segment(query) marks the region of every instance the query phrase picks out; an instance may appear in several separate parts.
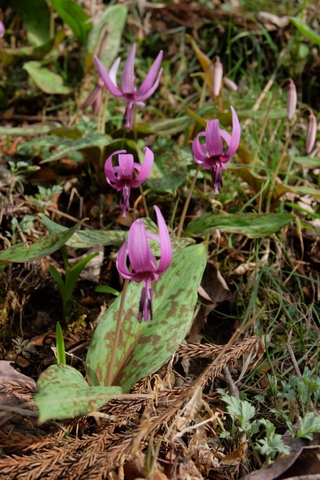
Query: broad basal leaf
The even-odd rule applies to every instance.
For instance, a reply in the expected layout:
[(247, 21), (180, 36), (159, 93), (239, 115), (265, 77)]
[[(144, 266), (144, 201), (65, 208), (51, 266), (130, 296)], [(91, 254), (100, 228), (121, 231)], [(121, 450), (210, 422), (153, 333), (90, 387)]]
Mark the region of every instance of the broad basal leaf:
[(189, 151), (181, 149), (177, 147), (167, 148), (165, 146), (162, 148), (158, 148), (154, 150), (155, 156), (155, 160), (150, 174), (145, 183), (153, 190), (160, 192), (168, 192), (174, 195), (177, 187), (181, 185), (185, 181), (187, 174), (187, 157), (192, 155)]
[(36, 45), (44, 44), (50, 40), (50, 11), (45, 0), (12, 0), (12, 6), (15, 12), (21, 16), (27, 30), (28, 37), (31, 42)]
[(42, 155), (45, 159), (40, 163), (47, 163), (52, 161), (56, 161), (63, 157), (70, 155), (73, 151), (80, 151), (94, 147), (97, 147), (107, 145), (110, 141), (110, 137), (107, 135), (93, 133), (75, 140), (70, 138), (65, 138), (53, 135), (37, 139), (32, 140), (23, 144), (19, 145), (19, 152), (24, 155), (26, 152), (40, 155), (42, 152)]
[(60, 233), (57, 233), (41, 239), (29, 247), (20, 243), (0, 252), (0, 265), (6, 265), (12, 263), (18, 263), (29, 262), (51, 254), (60, 248), (69, 240), (80, 225), (81, 225), (82, 221), (73, 227)]
[[(204, 245), (195, 245), (184, 249), (174, 254), (171, 266), (167, 271), (157, 282), (153, 282), (153, 321), (139, 323), (137, 319), (142, 285), (132, 282), (129, 286), (125, 300), (124, 315), (114, 374), (115, 378), (113, 384), (121, 386), (124, 392), (128, 392), (139, 379), (158, 370), (171, 356), (176, 350), (187, 334), (192, 322), (194, 310), (197, 300), (197, 291), (206, 263), (206, 251)], [(94, 333), (87, 355), (87, 373), (93, 385), (106, 385), (108, 370), (116, 326), (120, 300), (119, 296), (101, 319)]]
[(40, 62), (36, 61), (29, 61), (24, 64), (23, 67), (25, 69), (36, 84), (43, 92), (50, 94), (68, 94), (72, 92), (72, 89), (64, 85), (63, 84), (63, 78), (59, 75), (51, 71), (47, 68), (42, 66)]
[(258, 238), (270, 235), (279, 231), (295, 218), (290, 214), (258, 214), (252, 213), (222, 214), (208, 213), (203, 215), (199, 218), (191, 222), (187, 227), (185, 231), (187, 233), (191, 233), (195, 235), (203, 235), (209, 233), (215, 229), (219, 229), (223, 232), (230, 233), (237, 233), (245, 235), (250, 238)]
[(104, 51), (100, 56), (100, 60), (106, 69), (109, 69), (116, 57), (117, 57), (127, 16), (127, 6), (119, 4), (107, 7), (105, 11), (99, 16), (99, 20), (93, 27), (88, 36), (87, 51), (93, 54), (97, 54), (101, 43), (106, 33), (106, 29), (108, 29), (107, 39)]
[(80, 41), (84, 45), (86, 45), (88, 33), (89, 33), (92, 27), (92, 23), (90, 18), (80, 5), (76, 1), (72, 0), (52, 0), (53, 7), (65, 23), (69, 26)]
[(59, 364), (50, 366), (41, 374), (37, 383), (37, 393), (34, 398), (34, 400), (40, 412), (39, 421), (42, 422), (52, 419), (69, 419), (81, 414), (88, 414), (93, 411), (100, 408), (112, 398), (121, 394), (123, 390), (119, 387), (104, 387), (98, 386), (90, 388), (86, 381), (81, 374), (74, 368), (68, 365)]
[[(82, 230), (77, 232), (68, 240), (67, 245), (74, 248), (85, 248), (87, 249), (99, 246), (117, 245), (118, 246), (122, 245), (127, 237), (127, 233), (123, 231), (109, 230), (110, 231), (96, 230)], [(55, 233), (67, 231), (67, 228), (56, 223), (51, 220), (43, 214), (37, 214), (42, 220), (45, 226), (50, 233)], [(182, 238), (172, 237), (171, 242), (173, 251), (178, 251), (194, 243), (194, 240), (187, 238)], [(154, 222), (153, 222), (148, 218), (143, 219), (149, 232), (158, 234), (158, 229)], [(154, 241), (156, 248), (158, 248), (158, 243)]]

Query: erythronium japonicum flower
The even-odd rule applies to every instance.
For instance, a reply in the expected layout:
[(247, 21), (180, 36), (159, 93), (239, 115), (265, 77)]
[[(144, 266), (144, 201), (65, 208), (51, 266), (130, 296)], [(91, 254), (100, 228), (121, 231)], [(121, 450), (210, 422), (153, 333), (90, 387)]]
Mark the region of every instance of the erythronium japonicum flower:
[[(116, 263), (119, 274), (125, 279), (133, 280), (138, 283), (144, 282), (139, 306), (138, 321), (148, 321), (149, 317), (152, 321), (152, 289), (151, 282), (158, 279), (169, 267), (172, 259), (172, 248), (169, 233), (166, 224), (159, 208), (154, 206), (156, 213), (159, 232), (159, 236), (146, 231), (143, 221), (138, 219), (132, 225), (129, 232), (128, 239), (121, 247), (118, 254)], [(148, 243), (149, 239), (156, 240), (160, 246), (160, 259), (158, 263)], [(127, 265), (127, 258), (131, 262), (132, 271), (130, 271)]]
[[(144, 147), (143, 152), (145, 155), (143, 164), (136, 163), (132, 154), (129, 154), (124, 150), (115, 151), (112, 155), (108, 157), (105, 163), (104, 170), (107, 182), (115, 189), (121, 192), (120, 206), (122, 210), (122, 216), (126, 218), (126, 212), (130, 206), (129, 201), (131, 188), (135, 188), (144, 182), (149, 175), (153, 166), (154, 156), (153, 152), (148, 147)], [(118, 155), (118, 166), (113, 166), (112, 159), (113, 155)]]
[[(227, 168), (227, 164), (237, 150), (240, 142), (241, 128), (236, 112), (233, 107), (231, 107), (232, 115), (232, 132), (231, 136), (225, 131), (219, 128), (219, 120), (215, 119), (208, 122), (205, 132), (201, 132), (194, 140), (192, 146), (195, 161), (206, 169), (212, 171), (212, 186), (214, 189), (216, 195), (223, 184), (222, 177), (222, 170)], [(224, 153), (223, 147), (223, 139), (226, 143), (228, 148)], [(200, 144), (199, 137), (205, 137), (205, 143)]]
[(126, 111), (124, 117), (124, 125), (129, 132), (131, 130), (133, 122), (134, 108), (135, 105), (141, 106), (145, 106), (144, 100), (151, 96), (158, 87), (159, 82), (162, 71), (160, 67), (163, 55), (161, 50), (153, 63), (145, 79), (139, 88), (137, 89), (135, 85), (134, 66), (134, 62), (136, 50), (136, 46), (134, 43), (130, 51), (124, 66), (121, 81), (121, 88), (118, 87), (116, 79), (117, 72), (120, 62), (120, 57), (115, 60), (108, 73), (96, 56), (94, 57), (94, 61), (99, 74), (107, 88), (113, 96), (123, 98), (127, 103)]

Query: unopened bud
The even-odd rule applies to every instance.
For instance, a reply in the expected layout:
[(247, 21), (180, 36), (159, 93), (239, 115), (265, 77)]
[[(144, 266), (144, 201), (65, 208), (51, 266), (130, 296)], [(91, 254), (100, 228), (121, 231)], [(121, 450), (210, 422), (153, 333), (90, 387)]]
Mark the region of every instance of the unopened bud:
[(297, 98), (297, 94), (296, 89), (294, 82), (290, 79), (290, 80), (287, 92), (287, 118), (290, 119), (293, 117), (296, 109)]
[(232, 90), (235, 91), (237, 91), (238, 87), (235, 82), (234, 82), (227, 77), (223, 77), (223, 82), (226, 86), (227, 87)]
[(4, 36), (6, 32), (5, 26), (4, 25), (2, 21), (0, 19), (0, 38)]
[(315, 142), (317, 130), (317, 123), (315, 115), (312, 113), (309, 114), (307, 125), (306, 146), (306, 152), (309, 154), (312, 150)]
[(213, 76), (213, 93), (215, 97), (218, 97), (220, 93), (222, 83), (223, 71), (223, 67), (219, 57), (220, 56), (216, 56), (213, 65), (214, 69)]

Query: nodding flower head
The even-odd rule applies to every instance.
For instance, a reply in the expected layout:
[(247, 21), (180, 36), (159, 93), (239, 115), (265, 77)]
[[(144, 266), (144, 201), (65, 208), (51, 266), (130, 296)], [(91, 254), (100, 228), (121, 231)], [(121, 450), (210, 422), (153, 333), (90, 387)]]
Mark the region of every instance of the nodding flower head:
[[(236, 112), (233, 107), (231, 107), (232, 115), (232, 132), (231, 136), (225, 131), (219, 128), (219, 120), (212, 120), (208, 122), (205, 132), (201, 132), (194, 140), (192, 146), (195, 161), (206, 169), (212, 171), (212, 187), (214, 188), (215, 194), (218, 194), (223, 184), (222, 177), (222, 170), (227, 168), (226, 163), (230, 160), (237, 150), (240, 142), (241, 128)], [(223, 147), (223, 139), (226, 143), (228, 148), (224, 153)], [(205, 136), (205, 143), (201, 144), (199, 139)]]
[[(152, 151), (146, 146), (143, 150), (145, 155), (143, 164), (136, 163), (132, 154), (128, 154), (125, 150), (120, 150), (115, 152), (110, 156), (107, 159), (105, 163), (104, 170), (107, 182), (115, 189), (121, 192), (120, 206), (122, 210), (122, 216), (126, 218), (126, 212), (129, 208), (130, 204), (129, 203), (131, 188), (135, 188), (144, 182), (150, 173), (153, 165), (154, 155)], [(118, 166), (113, 166), (113, 155), (118, 155)]]
[(163, 55), (161, 50), (153, 63), (145, 79), (139, 88), (137, 89), (135, 85), (134, 66), (134, 62), (136, 50), (136, 46), (134, 43), (130, 51), (124, 66), (121, 81), (121, 87), (118, 87), (116, 77), (120, 62), (120, 57), (117, 58), (108, 72), (96, 56), (94, 57), (94, 61), (99, 74), (105, 85), (112, 95), (121, 98), (127, 102), (126, 111), (124, 117), (124, 125), (129, 132), (132, 129), (134, 108), (135, 105), (141, 106), (145, 106), (144, 100), (145, 100), (152, 95), (158, 86), (162, 70), (160, 67)]
[[(138, 219), (131, 226), (129, 232), (128, 239), (121, 247), (118, 254), (116, 264), (119, 274), (125, 279), (133, 280), (138, 283), (144, 282), (139, 306), (138, 321), (147, 321), (153, 317), (152, 306), (152, 289), (151, 282), (158, 279), (169, 267), (172, 259), (172, 248), (169, 233), (166, 224), (159, 208), (154, 206), (156, 213), (159, 232), (159, 236), (146, 231), (143, 221)], [(148, 243), (149, 239), (156, 240), (160, 246), (160, 259), (158, 263)], [(129, 270), (127, 263), (128, 258), (131, 264), (132, 271)]]

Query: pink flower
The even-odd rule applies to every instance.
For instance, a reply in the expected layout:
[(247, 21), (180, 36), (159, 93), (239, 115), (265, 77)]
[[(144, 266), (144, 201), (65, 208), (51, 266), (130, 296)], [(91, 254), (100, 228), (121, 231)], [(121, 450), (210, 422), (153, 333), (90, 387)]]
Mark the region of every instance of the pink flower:
[[(107, 158), (104, 168), (107, 182), (115, 189), (121, 192), (120, 206), (122, 210), (122, 216), (126, 217), (126, 212), (129, 208), (129, 202), (131, 187), (135, 188), (145, 181), (152, 169), (154, 158), (153, 152), (147, 147), (142, 150), (145, 155), (143, 164), (135, 163), (133, 155), (128, 153), (124, 150), (117, 151)], [(118, 155), (118, 160), (119, 166), (113, 166), (112, 159), (113, 155)]]
[[(209, 121), (206, 127), (206, 131), (199, 134), (194, 140), (192, 146), (195, 161), (206, 169), (208, 170), (212, 170), (212, 186), (214, 189), (216, 195), (223, 184), (221, 171), (227, 168), (226, 164), (232, 157), (238, 148), (240, 140), (241, 130), (240, 124), (236, 112), (233, 107), (231, 107), (232, 115), (232, 132), (231, 136), (225, 131), (219, 128), (219, 123), (218, 119)], [(224, 153), (222, 140), (224, 140), (229, 148)], [(204, 136), (206, 141), (204, 144), (200, 144), (199, 138)]]
[(145, 79), (137, 91), (135, 84), (134, 67), (134, 62), (136, 50), (136, 46), (134, 43), (129, 53), (129, 55), (125, 63), (121, 79), (121, 88), (118, 87), (116, 79), (117, 71), (121, 60), (119, 56), (113, 64), (108, 73), (96, 56), (94, 57), (94, 61), (99, 74), (107, 88), (113, 96), (121, 98), (127, 102), (127, 106), (124, 118), (124, 125), (129, 132), (132, 127), (133, 121), (134, 105), (145, 106), (144, 100), (151, 96), (158, 87), (159, 82), (162, 71), (160, 67), (163, 55), (161, 50), (151, 67)]
[[(149, 318), (152, 320), (152, 289), (151, 282), (156, 280), (169, 268), (172, 258), (172, 248), (169, 233), (163, 217), (159, 208), (154, 206), (156, 213), (159, 232), (159, 236), (148, 232), (146, 232), (144, 224), (142, 220), (136, 220), (132, 225), (129, 231), (128, 240), (123, 244), (118, 253), (116, 264), (119, 274), (125, 279), (133, 280), (138, 283), (143, 281), (144, 285), (142, 290), (139, 308), (138, 320), (141, 324), (142, 319), (147, 322)], [(160, 260), (159, 265), (148, 243), (149, 239), (156, 240), (160, 246)], [(130, 271), (127, 265), (128, 258), (132, 267), (132, 271)]]
[(6, 32), (5, 26), (4, 25), (2, 21), (0, 19), (0, 38), (4, 36)]

